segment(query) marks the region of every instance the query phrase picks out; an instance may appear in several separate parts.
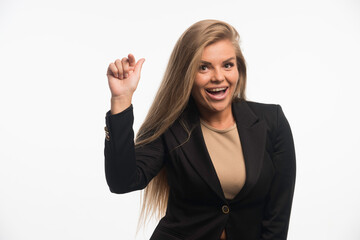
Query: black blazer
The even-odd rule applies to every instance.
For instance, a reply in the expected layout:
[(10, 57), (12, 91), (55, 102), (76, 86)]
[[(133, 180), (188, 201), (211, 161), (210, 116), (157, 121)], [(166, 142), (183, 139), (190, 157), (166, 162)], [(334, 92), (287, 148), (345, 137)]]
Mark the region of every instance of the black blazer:
[(135, 150), (134, 146), (133, 119), (133, 111), (132, 106), (120, 113), (113, 115), (108, 112), (106, 118), (106, 122), (108, 134), (105, 143), (105, 163), (106, 179), (111, 191), (115, 193), (124, 193), (144, 188), (155, 175), (165, 166), (170, 192), (166, 214), (160, 221), (151, 238), (155, 240), (168, 240), (193, 239), (218, 240), (224, 227), (228, 240), (283, 240), (287, 238), (287, 234), (294, 189), (296, 168), (294, 144), (290, 127), (279, 105), (265, 104), (245, 101), (233, 102), (232, 108), (241, 142), (245, 161), (246, 173), (245, 185), (232, 201), (225, 198), (222, 189), (206, 147), (199, 122), (199, 116), (194, 103), (189, 100), (189, 105), (180, 118), (187, 125), (193, 128), (191, 135), (187, 142), (188, 135), (178, 119), (163, 135), (154, 141)]

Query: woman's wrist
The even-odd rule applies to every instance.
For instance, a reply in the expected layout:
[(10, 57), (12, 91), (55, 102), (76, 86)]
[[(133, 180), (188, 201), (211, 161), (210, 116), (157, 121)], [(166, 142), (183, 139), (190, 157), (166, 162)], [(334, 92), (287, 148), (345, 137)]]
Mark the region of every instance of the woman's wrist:
[(111, 100), (111, 114), (113, 115), (119, 113), (128, 108), (131, 104), (132, 100), (132, 96), (124, 96), (120, 97), (112, 97)]

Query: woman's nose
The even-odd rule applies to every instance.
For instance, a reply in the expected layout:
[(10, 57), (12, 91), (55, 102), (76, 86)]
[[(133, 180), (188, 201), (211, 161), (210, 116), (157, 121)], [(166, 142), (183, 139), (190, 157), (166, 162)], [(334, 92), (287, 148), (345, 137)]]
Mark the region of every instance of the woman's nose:
[(215, 68), (213, 71), (212, 77), (211, 80), (215, 82), (221, 82), (225, 80), (225, 78), (224, 74), (221, 69), (219, 69)]

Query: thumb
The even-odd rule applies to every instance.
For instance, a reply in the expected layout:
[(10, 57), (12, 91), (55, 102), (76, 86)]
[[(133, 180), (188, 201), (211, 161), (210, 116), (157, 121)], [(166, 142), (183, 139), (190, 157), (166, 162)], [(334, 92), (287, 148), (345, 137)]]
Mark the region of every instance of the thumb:
[(138, 75), (140, 75), (141, 70), (142, 68), (142, 66), (145, 60), (146, 59), (142, 58), (138, 60), (134, 68), (134, 72)]

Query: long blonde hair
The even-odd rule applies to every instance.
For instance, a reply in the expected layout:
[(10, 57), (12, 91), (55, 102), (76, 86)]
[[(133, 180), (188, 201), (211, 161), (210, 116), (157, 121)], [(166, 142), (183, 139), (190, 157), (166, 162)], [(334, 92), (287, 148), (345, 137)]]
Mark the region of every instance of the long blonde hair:
[[(171, 55), (161, 84), (153, 102), (145, 119), (137, 134), (136, 141), (136, 146), (140, 146), (148, 143), (154, 140), (164, 133), (168, 127), (177, 120), (188, 104), (196, 73), (198, 70), (202, 54), (205, 47), (220, 40), (228, 39), (232, 42), (235, 50), (239, 75), (239, 79), (238, 84), (235, 90), (234, 99), (245, 99), (246, 73), (246, 67), (244, 58), (239, 45), (239, 34), (232, 26), (224, 22), (216, 20), (204, 20), (196, 23), (191, 26), (181, 35), (174, 48)], [(166, 171), (165, 166), (157, 176), (152, 179), (142, 194), (142, 207), (139, 220), (138, 228), (154, 215), (158, 219), (165, 215), (169, 193), (169, 186), (167, 182)], [(190, 138), (190, 129), (185, 129), (188, 133)]]

